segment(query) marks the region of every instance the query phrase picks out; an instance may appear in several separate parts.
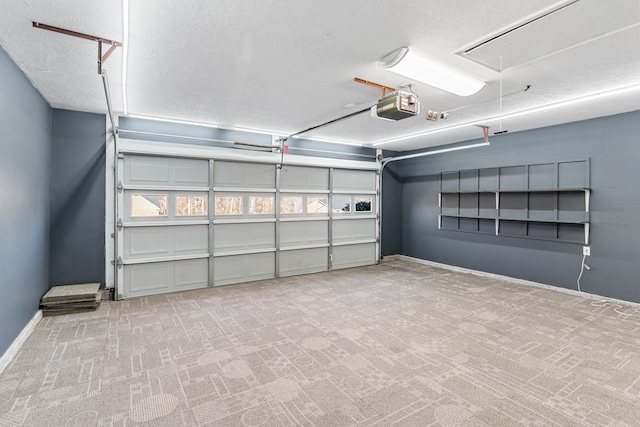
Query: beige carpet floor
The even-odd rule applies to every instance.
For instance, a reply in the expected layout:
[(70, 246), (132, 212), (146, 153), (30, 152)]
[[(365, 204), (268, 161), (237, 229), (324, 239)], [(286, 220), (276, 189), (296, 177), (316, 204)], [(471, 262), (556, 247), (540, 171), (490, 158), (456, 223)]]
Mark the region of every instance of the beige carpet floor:
[(607, 307), (596, 307), (578, 296), (435, 268), (404, 261), (392, 261), (376, 266), (117, 302), (104, 301), (97, 312), (45, 318), (0, 378), (0, 426), (199, 426), (390, 426), (640, 426), (640, 321)]

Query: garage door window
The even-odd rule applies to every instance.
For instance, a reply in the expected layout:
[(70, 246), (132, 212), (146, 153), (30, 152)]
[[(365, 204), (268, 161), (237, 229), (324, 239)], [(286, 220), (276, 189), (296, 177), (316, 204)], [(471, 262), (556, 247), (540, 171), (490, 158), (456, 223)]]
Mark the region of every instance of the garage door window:
[(333, 196), (332, 201), (332, 211), (335, 213), (346, 213), (351, 211), (351, 196)]
[(303, 214), (303, 196), (284, 196), (280, 198), (280, 214)]
[(274, 210), (273, 206), (274, 202), (274, 197), (262, 196), (249, 196), (249, 215), (264, 215), (273, 214)]
[(131, 217), (148, 217), (167, 216), (167, 194), (131, 194)]
[(207, 196), (201, 195), (176, 195), (176, 216), (207, 216)]
[(243, 200), (242, 196), (215, 196), (215, 215), (243, 215)]
[(358, 212), (371, 212), (372, 210), (372, 198), (370, 197), (360, 197), (356, 196), (355, 198), (354, 196), (354, 201), (355, 211)]
[(319, 197), (307, 196), (307, 201), (306, 205), (308, 214), (324, 214), (328, 213), (328, 201), (327, 197)]

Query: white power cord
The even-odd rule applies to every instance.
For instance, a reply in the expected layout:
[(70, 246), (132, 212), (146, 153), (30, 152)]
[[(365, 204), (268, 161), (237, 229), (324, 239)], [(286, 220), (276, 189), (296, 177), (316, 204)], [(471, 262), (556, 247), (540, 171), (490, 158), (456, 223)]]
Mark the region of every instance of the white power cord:
[(577, 280), (577, 289), (581, 296), (584, 298), (585, 296), (582, 292), (580, 286), (580, 281), (584, 272), (585, 269), (588, 270), (592, 269), (589, 266), (585, 264), (586, 256), (587, 255), (583, 255), (580, 272), (578, 277)]
[[(627, 317), (640, 316), (640, 308), (634, 308), (628, 307), (632, 312), (627, 312), (621, 311), (625, 308), (620, 304), (607, 299), (600, 299), (591, 302), (591, 305), (598, 308), (603, 307), (612, 307), (616, 313)], [(591, 267), (585, 263), (586, 255), (583, 255), (580, 272), (577, 281), (577, 289), (580, 295), (584, 298), (589, 298), (583, 294), (581, 290), (580, 281), (585, 270), (591, 270)]]

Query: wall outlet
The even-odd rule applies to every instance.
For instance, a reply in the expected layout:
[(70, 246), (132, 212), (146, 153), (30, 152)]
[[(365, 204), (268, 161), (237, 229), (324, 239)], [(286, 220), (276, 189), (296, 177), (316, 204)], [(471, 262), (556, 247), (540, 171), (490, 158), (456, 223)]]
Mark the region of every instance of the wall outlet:
[(590, 247), (588, 246), (583, 246), (583, 256), (590, 256)]

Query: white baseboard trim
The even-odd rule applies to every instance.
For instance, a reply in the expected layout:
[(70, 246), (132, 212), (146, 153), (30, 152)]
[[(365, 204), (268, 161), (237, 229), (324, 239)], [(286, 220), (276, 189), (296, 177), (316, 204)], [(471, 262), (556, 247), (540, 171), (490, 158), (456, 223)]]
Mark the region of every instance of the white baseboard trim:
[(18, 353), (28, 338), (35, 329), (42, 318), (42, 311), (38, 310), (33, 317), (16, 338), (5, 352), (0, 359), (0, 375), (4, 370)]
[(452, 271), (480, 276), (522, 285), (531, 286), (568, 294), (575, 296), (584, 297), (599, 301), (604, 301), (616, 304), (631, 306), (637, 309), (640, 308), (640, 303), (631, 302), (589, 293), (583, 291), (582, 293), (576, 290), (564, 288), (507, 276), (459, 267), (402, 255), (389, 255), (383, 257), (383, 262), (398, 260), (403, 260), (433, 267), (446, 269)]

